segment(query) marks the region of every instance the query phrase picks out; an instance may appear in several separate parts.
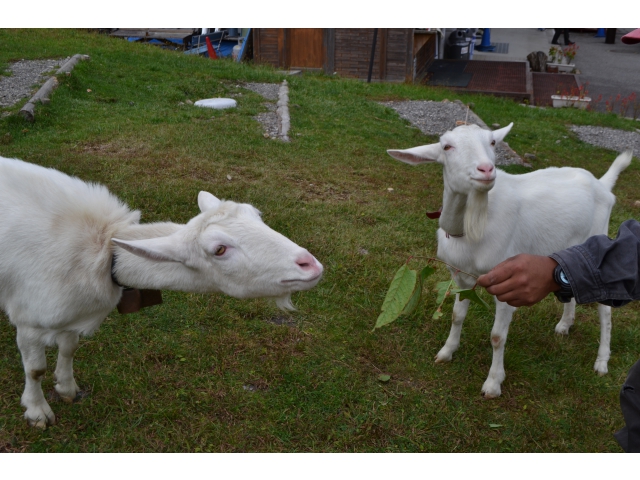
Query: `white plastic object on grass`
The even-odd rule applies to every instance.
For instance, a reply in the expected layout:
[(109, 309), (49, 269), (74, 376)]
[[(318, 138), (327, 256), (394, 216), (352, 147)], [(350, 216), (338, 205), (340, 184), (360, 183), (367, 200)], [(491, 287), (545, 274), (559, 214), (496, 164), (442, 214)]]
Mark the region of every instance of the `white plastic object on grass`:
[(211, 99), (207, 99), (199, 100), (194, 103), (195, 106), (210, 108), (219, 109), (236, 108), (237, 104), (236, 100), (228, 98), (213, 98)]

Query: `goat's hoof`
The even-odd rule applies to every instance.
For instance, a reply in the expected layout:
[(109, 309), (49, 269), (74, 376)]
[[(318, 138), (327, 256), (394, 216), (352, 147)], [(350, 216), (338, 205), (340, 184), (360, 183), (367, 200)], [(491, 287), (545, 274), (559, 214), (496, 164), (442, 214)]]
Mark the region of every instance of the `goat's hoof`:
[(448, 352), (443, 352), (443, 350), (441, 350), (435, 357), (434, 359), (435, 363), (444, 363), (451, 362), (452, 360), (452, 353)]
[(596, 361), (594, 365), (594, 370), (599, 376), (603, 376), (607, 374), (608, 372), (608, 366), (606, 361)]
[(55, 425), (56, 421), (55, 416), (51, 410), (46, 414), (43, 409), (38, 409), (39, 413), (32, 412), (30, 413), (25, 413), (25, 417), (27, 421), (29, 426), (42, 429), (44, 430), (49, 426)]
[(84, 396), (82, 392), (74, 381), (73, 381), (71, 385), (66, 387), (61, 386), (61, 384), (56, 384), (54, 388), (55, 394), (64, 402), (68, 404), (74, 403)]
[(482, 388), (482, 394), (484, 398), (489, 399), (496, 398), (501, 395), (501, 388), (500, 384), (493, 381), (486, 381)]
[(570, 325), (562, 325), (558, 324), (555, 328), (555, 333), (559, 335), (563, 335), (565, 336), (569, 334)]
[(496, 393), (494, 392), (487, 392), (483, 391), (482, 394), (483, 398), (487, 399), (491, 399), (499, 397), (501, 394), (501, 392), (500, 391)]

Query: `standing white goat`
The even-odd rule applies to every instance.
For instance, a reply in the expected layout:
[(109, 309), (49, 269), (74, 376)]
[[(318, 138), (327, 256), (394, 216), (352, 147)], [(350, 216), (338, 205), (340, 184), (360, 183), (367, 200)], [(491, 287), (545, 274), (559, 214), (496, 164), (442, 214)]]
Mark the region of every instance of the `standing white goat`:
[[(504, 260), (519, 253), (546, 255), (583, 242), (590, 236), (608, 233), (609, 216), (616, 199), (611, 191), (619, 175), (630, 163), (632, 155), (630, 150), (618, 156), (606, 174), (599, 180), (586, 170), (577, 168), (549, 168), (521, 175), (511, 175), (495, 168), (495, 145), (505, 137), (512, 127), (513, 123), (506, 127), (492, 132), (474, 125), (458, 127), (444, 134), (438, 143), (402, 150), (387, 150), (392, 157), (413, 165), (429, 162), (437, 162), (443, 165), (444, 195), (438, 233), (437, 257), (458, 269), (478, 276), (485, 273)], [(509, 327), (515, 308), (496, 300), (496, 314), (491, 336), (493, 359), (489, 374), (482, 388), (485, 397), (495, 397), (501, 395), (501, 384), (505, 378), (503, 355)], [(458, 295), (454, 304), (452, 326), (449, 337), (435, 359), (437, 363), (450, 361), (459, 344), (462, 325), (469, 306), (469, 300), (460, 301)], [(611, 307), (598, 305), (602, 333), (594, 370), (602, 375), (606, 374), (610, 353)], [(564, 306), (564, 314), (554, 330), (559, 334), (567, 334), (574, 321), (576, 304), (573, 300)], [(457, 274), (456, 281), (462, 288), (472, 288), (475, 280), (463, 274)]]
[(40, 383), (46, 371), (45, 346), (59, 345), (59, 353), (55, 372), (56, 390), (64, 401), (72, 402), (79, 390), (73, 376), (73, 355), (78, 346), (79, 336), (93, 333), (119, 302), (123, 290), (120, 284), (143, 289), (165, 289), (195, 292), (222, 292), (238, 298), (274, 297), (281, 308), (291, 309), (290, 296), (292, 292), (311, 289), (321, 278), (323, 267), (310, 253), (263, 223), (257, 210), (250, 205), (219, 200), (208, 192), (199, 192), (198, 201), (201, 213), (184, 225), (169, 223), (139, 224), (140, 213), (129, 209), (101, 185), (89, 184), (56, 171), (20, 161), (0, 157), (0, 304), (17, 330), (17, 343), (21, 353), (27, 382), (20, 402), (26, 407), (25, 417), (31, 425), (43, 428), (55, 422), (55, 416), (43, 395)]

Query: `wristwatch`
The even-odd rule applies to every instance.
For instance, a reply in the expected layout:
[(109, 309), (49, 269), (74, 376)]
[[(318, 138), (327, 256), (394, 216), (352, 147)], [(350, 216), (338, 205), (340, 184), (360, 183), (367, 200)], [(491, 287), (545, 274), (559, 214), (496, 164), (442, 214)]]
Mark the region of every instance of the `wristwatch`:
[(573, 297), (573, 292), (570, 284), (562, 267), (558, 264), (555, 268), (553, 274), (554, 281), (560, 286), (560, 290), (554, 292), (559, 301), (563, 303), (569, 303)]

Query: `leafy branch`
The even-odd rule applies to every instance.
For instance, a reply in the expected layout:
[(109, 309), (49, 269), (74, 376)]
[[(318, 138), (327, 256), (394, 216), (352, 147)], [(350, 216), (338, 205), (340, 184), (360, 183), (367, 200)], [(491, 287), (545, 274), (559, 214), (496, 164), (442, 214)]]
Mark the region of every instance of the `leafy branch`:
[[(414, 312), (422, 298), (422, 293), (425, 280), (435, 272), (435, 268), (428, 265), (419, 272), (408, 267), (408, 262), (415, 257), (410, 257), (407, 261), (395, 274), (381, 308), (382, 311), (377, 320), (374, 329), (390, 324), (401, 316), (407, 316)], [(452, 278), (451, 280), (438, 282), (436, 286), (437, 296), (436, 303), (438, 307), (431, 318), (436, 319), (442, 317), (442, 307), (447, 298), (458, 293), (461, 300), (468, 299), (472, 302), (477, 304), (488, 311), (491, 311), (489, 305), (479, 297), (475, 289), (477, 284), (470, 289), (460, 289)], [(477, 279), (475, 275), (460, 270), (436, 258), (427, 258), (428, 262), (436, 261), (444, 264), (455, 270), (454, 278), (459, 272)]]

